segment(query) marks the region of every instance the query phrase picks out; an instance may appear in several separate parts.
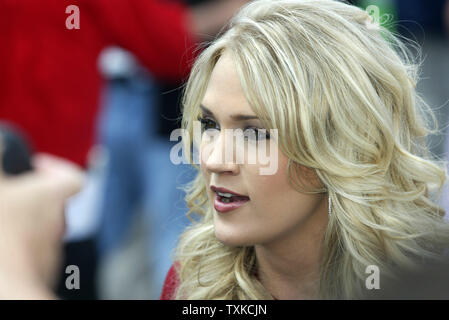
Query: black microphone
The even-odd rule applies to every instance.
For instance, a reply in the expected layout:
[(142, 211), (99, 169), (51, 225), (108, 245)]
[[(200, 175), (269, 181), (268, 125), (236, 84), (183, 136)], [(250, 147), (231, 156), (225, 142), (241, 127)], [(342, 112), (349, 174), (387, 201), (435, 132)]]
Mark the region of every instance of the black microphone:
[(17, 175), (32, 170), (31, 157), (32, 152), (28, 140), (22, 132), (10, 123), (0, 122), (0, 150), (2, 171), (9, 175)]

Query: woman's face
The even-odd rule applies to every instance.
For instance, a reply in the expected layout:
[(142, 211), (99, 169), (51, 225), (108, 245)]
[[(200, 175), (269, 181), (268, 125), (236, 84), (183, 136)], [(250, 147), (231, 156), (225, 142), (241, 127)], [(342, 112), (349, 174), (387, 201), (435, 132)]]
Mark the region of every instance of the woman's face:
[[(256, 162), (242, 161), (236, 161), (236, 157), (226, 160), (224, 154), (228, 151), (227, 147), (231, 146), (236, 154), (242, 151), (241, 147), (236, 146), (235, 140), (224, 134), (231, 129), (240, 129), (247, 133), (254, 129), (265, 129), (259, 119), (239, 119), (236, 115), (255, 116), (244, 94), (230, 53), (225, 51), (217, 63), (212, 73), (202, 104), (203, 133), (201, 143), (201, 171), (205, 178), (208, 195), (214, 210), (214, 224), (216, 237), (225, 244), (234, 246), (266, 244), (280, 240), (294, 239), (307, 229), (313, 228), (316, 232), (320, 221), (327, 220), (327, 202), (324, 194), (303, 194), (296, 191), (289, 185), (287, 177), (287, 158), (278, 148), (277, 144), (267, 148), (267, 152), (277, 155), (272, 161), (277, 161), (277, 170), (272, 175), (262, 175), (260, 170), (262, 166), (258, 158)], [(214, 187), (227, 189), (246, 198), (235, 198), (230, 204), (214, 191)], [(302, 167), (305, 178), (309, 186), (322, 187), (321, 183), (314, 172), (308, 168)], [(249, 138), (248, 144), (242, 148), (248, 153), (250, 144), (255, 145), (257, 141)], [(274, 142), (272, 138), (262, 139), (257, 142)], [(215, 140), (209, 139), (213, 133), (218, 136)]]

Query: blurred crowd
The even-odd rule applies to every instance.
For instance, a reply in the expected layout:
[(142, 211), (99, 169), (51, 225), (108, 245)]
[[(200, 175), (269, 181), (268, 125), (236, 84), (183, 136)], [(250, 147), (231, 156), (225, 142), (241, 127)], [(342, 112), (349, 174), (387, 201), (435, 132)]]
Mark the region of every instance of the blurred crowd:
[[(189, 222), (186, 216), (187, 210), (180, 187), (193, 179), (194, 170), (186, 165), (175, 165), (170, 160), (170, 150), (178, 141), (170, 141), (170, 133), (180, 126), (180, 102), (183, 86), (193, 61), (207, 43), (225, 29), (229, 19), (248, 1), (240, 0), (66, 0), (1, 0), (0, 6), (0, 121), (13, 124), (27, 136), (35, 152), (49, 153), (77, 163), (87, 173), (82, 191), (67, 202), (64, 259), (61, 264), (57, 295), (66, 299), (158, 299), (165, 276), (172, 262), (171, 255), (179, 235)], [(379, 22), (407, 38), (416, 41), (422, 48), (423, 61), (421, 79), (417, 89), (435, 112), (440, 133), (428, 138), (429, 147), (436, 158), (449, 160), (449, 64), (449, 0), (360, 0), (350, 2), (365, 9), (374, 6)], [(70, 290), (65, 285), (66, 265), (78, 265), (81, 276), (80, 289)], [(70, 4), (79, 7), (79, 29), (66, 27), (66, 18), (77, 19), (65, 10)], [(446, 188), (441, 195), (439, 202), (449, 213), (449, 192)]]

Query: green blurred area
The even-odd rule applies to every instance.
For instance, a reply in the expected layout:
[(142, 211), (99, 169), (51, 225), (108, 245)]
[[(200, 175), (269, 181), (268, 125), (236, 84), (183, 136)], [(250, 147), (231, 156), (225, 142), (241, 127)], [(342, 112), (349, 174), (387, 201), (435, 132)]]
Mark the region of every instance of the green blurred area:
[(366, 11), (373, 17), (374, 21), (379, 23), (382, 26), (394, 33), (397, 31), (397, 25), (396, 25), (398, 17), (398, 10), (396, 2), (393, 0), (358, 0), (354, 2), (358, 7)]

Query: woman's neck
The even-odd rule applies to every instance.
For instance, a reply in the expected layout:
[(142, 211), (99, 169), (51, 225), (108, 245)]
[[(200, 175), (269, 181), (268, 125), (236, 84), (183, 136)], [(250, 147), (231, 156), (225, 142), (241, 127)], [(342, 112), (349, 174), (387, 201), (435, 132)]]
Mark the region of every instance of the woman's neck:
[(319, 265), (317, 257), (308, 257), (302, 256), (304, 259), (298, 259), (292, 255), (290, 256), (281, 256), (271, 252), (267, 252), (262, 248), (256, 248), (256, 253), (258, 264), (258, 277), (264, 287), (274, 298), (283, 300), (298, 299), (318, 299), (319, 275)]
[(322, 252), (321, 248), (328, 217), (323, 218), (321, 214), (312, 217), (290, 235), (264, 245), (255, 245), (255, 251), (257, 262), (257, 271), (259, 279), (264, 287), (275, 299), (318, 299), (319, 279), (319, 268)]

